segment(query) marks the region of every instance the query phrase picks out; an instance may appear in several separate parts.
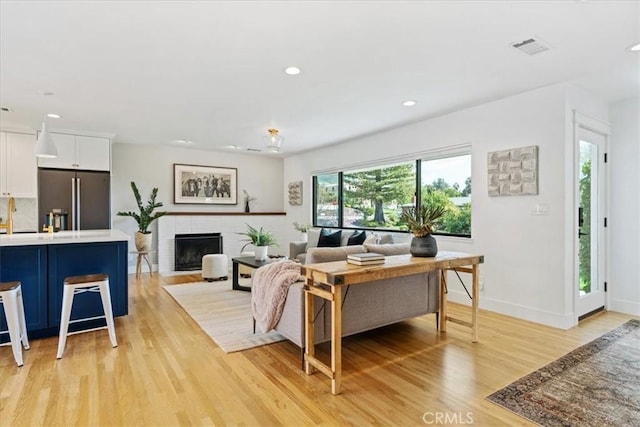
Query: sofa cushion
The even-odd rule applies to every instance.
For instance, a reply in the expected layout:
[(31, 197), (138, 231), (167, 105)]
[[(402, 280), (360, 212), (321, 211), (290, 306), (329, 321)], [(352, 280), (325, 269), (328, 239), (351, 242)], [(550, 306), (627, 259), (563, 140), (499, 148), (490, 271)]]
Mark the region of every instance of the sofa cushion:
[(381, 244), (394, 244), (394, 240), (393, 235), (386, 233), (388, 234), (384, 234), (380, 235), (380, 238), (378, 242), (376, 243)]
[(362, 230), (355, 230), (352, 235), (348, 237), (347, 246), (358, 245), (362, 245), (364, 242), (367, 236), (366, 231)]
[(365, 244), (364, 246), (367, 252), (379, 253), (386, 256), (408, 254), (410, 253), (410, 243), (396, 243), (394, 244)]
[(321, 230), (322, 229), (316, 228), (312, 228), (307, 231), (307, 244), (306, 249), (317, 247)]
[(346, 260), (348, 254), (367, 252), (366, 251), (363, 245), (354, 245), (352, 246), (330, 247), (318, 247), (309, 249), (306, 254), (306, 264), (312, 264), (317, 263), (339, 261)]
[(341, 238), (342, 230), (332, 232), (323, 228), (320, 233), (317, 247), (339, 247), (341, 242)]

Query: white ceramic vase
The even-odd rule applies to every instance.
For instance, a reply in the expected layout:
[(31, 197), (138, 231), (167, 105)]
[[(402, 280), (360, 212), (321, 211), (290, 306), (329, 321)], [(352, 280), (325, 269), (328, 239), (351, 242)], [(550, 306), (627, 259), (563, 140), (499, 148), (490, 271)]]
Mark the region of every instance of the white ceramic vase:
[(268, 246), (255, 246), (255, 250), (254, 252), (255, 256), (255, 260), (260, 261), (262, 261), (267, 260), (268, 256), (267, 255), (268, 250)]

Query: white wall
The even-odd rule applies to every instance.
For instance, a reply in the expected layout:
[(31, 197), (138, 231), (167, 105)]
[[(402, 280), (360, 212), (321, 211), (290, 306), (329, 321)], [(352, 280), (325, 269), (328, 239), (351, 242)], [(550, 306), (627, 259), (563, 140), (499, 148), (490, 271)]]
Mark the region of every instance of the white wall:
[[(115, 216), (118, 211), (138, 210), (130, 185), (131, 181), (135, 181), (145, 204), (153, 187), (158, 187), (158, 198), (164, 205), (160, 210), (190, 212), (244, 212), (242, 194), (244, 188), (257, 199), (251, 203), (252, 212), (282, 212), (284, 208), (283, 177), (283, 160), (275, 157), (245, 155), (233, 152), (206, 151), (179, 147), (163, 146), (152, 146), (116, 143), (112, 147), (112, 209), (112, 227), (133, 235), (138, 227), (132, 218)], [(238, 190), (238, 205), (190, 205), (173, 203), (173, 163), (237, 168)], [(154, 248), (157, 248), (157, 221), (151, 227), (154, 232)], [(249, 222), (259, 226), (259, 217), (247, 217)], [(135, 255), (128, 258), (130, 267), (135, 265)]]
[[(393, 130), (291, 157), (285, 160), (284, 182), (302, 180), (305, 184), (304, 206), (287, 208), (289, 220), (311, 221), (311, 176), (315, 171), (460, 144), (472, 144), (472, 239), (438, 238), (439, 247), (444, 250), (456, 250), (486, 255), (481, 270), (484, 287), (479, 304), (483, 308), (554, 326), (566, 328), (574, 324), (573, 301), (568, 301), (565, 256), (566, 189), (572, 187), (567, 182), (567, 144), (572, 144), (572, 135), (567, 135), (567, 106), (584, 104), (579, 95), (570, 96), (569, 92), (580, 92), (565, 85), (554, 85)], [(539, 196), (489, 197), (487, 193), (487, 152), (528, 145), (539, 145)], [(468, 303), (468, 299), (460, 286), (450, 280), (450, 300)], [(549, 215), (533, 215), (532, 211), (539, 202), (548, 205)]]
[(640, 315), (640, 171), (640, 98), (634, 98), (611, 104), (611, 120), (613, 129), (610, 147), (610, 237), (611, 241), (609, 294), (610, 310)]

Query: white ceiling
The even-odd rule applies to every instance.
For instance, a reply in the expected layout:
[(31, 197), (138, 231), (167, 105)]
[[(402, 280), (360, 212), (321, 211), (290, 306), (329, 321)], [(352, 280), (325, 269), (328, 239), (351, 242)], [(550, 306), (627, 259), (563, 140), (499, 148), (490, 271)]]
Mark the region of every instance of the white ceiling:
[[(106, 2), (54, 1), (0, 1), (0, 104), (14, 111), (0, 114), (1, 127), (23, 125), (40, 129), (44, 107), (43, 91), (55, 92), (47, 99), (48, 111), (64, 115), (60, 120), (48, 119), (49, 127), (115, 134), (114, 141), (147, 144), (175, 144), (176, 139), (194, 140), (193, 148), (218, 149), (228, 145), (263, 148), (261, 138), (269, 127), (277, 127), (284, 138), (283, 155), (365, 135), (554, 83), (570, 81), (611, 102), (640, 94), (640, 54), (625, 50), (640, 40), (640, 1), (475, 1), (439, 2), (343, 1), (167, 2), (145, 1)], [(532, 37), (539, 37), (552, 47), (549, 51), (529, 57), (509, 45)], [(283, 69), (291, 64), (303, 68), (299, 76), (284, 75)], [(416, 99), (416, 107), (402, 107), (402, 100)]]

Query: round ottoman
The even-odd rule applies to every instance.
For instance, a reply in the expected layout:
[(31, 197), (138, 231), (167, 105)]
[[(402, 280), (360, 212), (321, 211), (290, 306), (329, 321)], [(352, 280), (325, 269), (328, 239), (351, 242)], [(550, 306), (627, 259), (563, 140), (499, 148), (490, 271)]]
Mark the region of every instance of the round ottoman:
[(202, 259), (202, 278), (207, 281), (222, 280), (228, 280), (228, 265), (227, 256), (223, 254), (205, 254)]

